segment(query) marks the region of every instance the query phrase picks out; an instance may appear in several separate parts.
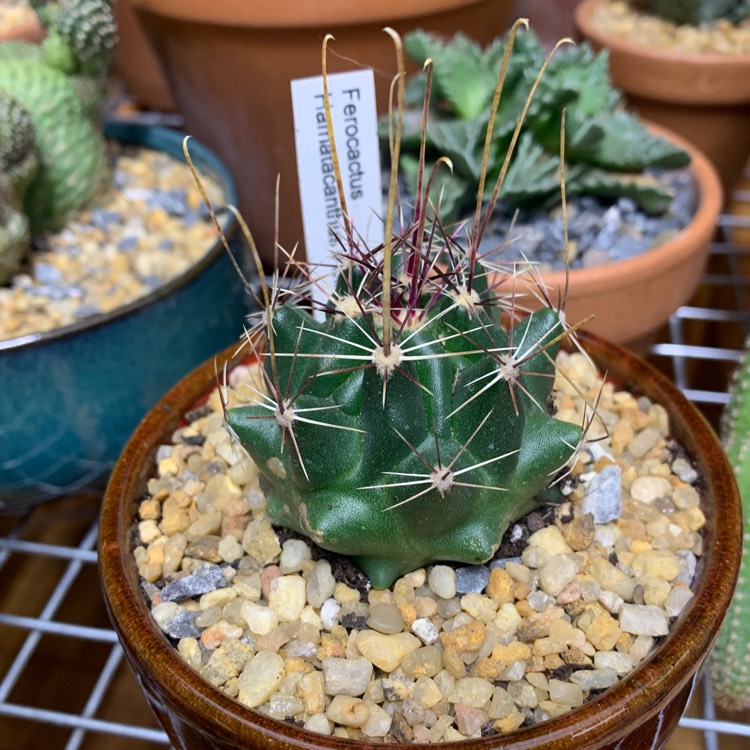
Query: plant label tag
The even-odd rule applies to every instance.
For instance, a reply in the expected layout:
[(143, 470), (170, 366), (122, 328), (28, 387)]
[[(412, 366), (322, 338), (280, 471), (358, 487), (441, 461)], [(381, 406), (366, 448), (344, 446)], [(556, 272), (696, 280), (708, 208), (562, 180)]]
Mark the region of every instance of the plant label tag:
[[(384, 234), (382, 206), (383, 202), (375, 94), (374, 75), (371, 68), (327, 75), (334, 137), (343, 184), (348, 216), (353, 227), (355, 240), (372, 248), (383, 242)], [(336, 183), (331, 146), (327, 129), (322, 76), (292, 80), (291, 86), (297, 165), (307, 261), (312, 264), (330, 264), (332, 252), (337, 252), (346, 246), (345, 226)]]

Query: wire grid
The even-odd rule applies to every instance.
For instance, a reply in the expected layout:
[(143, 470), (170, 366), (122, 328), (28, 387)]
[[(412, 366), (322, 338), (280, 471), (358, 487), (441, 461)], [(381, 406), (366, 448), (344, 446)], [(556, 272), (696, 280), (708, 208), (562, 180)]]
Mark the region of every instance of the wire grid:
[[(0, 750), (39, 747), (43, 736), (47, 745), (72, 750), (128, 748), (154, 750), (170, 745), (168, 739), (155, 722), (129, 670), (101, 602), (96, 567), (98, 496), (59, 499), (12, 517), (0, 518), (0, 743)], [(650, 349), (649, 357), (717, 424), (721, 408), (727, 402), (726, 385), (750, 329), (749, 278), (742, 275), (742, 263), (750, 263), (750, 240), (745, 247), (732, 239), (745, 229), (750, 237), (750, 216), (722, 215), (706, 273), (694, 305), (681, 307)], [(716, 717), (709, 680), (703, 679), (702, 694), (691, 705), (702, 715), (682, 717), (681, 724), (708, 750), (719, 750), (727, 737), (750, 738), (750, 724)], [(747, 203), (750, 215), (750, 190), (734, 196)], [(55, 541), (60, 525), (67, 529), (62, 541)], [(127, 707), (126, 718), (118, 717), (117, 708)], [(72, 661), (58, 658), (71, 651)], [(39, 696), (42, 684), (50, 687)]]

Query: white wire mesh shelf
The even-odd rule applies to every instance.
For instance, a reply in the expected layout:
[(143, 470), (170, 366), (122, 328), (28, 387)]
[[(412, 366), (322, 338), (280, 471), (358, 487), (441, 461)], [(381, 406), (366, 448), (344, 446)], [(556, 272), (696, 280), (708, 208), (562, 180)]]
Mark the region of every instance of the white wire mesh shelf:
[[(169, 746), (168, 739), (156, 723), (128, 667), (104, 609), (98, 581), (96, 548), (99, 496), (85, 495), (61, 498), (21, 514), (0, 516), (0, 750), (43, 747), (71, 750), (156, 750)], [(692, 304), (679, 310), (651, 347), (649, 357), (654, 364), (668, 374), (717, 426), (726, 399), (726, 385), (750, 330), (750, 270), (743, 274), (743, 265), (750, 269), (750, 191), (738, 193), (740, 209), (746, 204), (748, 217), (735, 213), (722, 216), (703, 283)], [(711, 700), (710, 685), (704, 681), (668, 748), (673, 749), (733, 750), (748, 747), (750, 715), (718, 715)]]

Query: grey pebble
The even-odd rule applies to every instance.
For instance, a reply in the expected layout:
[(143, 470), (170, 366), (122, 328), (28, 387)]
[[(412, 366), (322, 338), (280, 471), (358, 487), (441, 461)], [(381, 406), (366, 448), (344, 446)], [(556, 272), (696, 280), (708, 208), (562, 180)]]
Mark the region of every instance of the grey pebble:
[(622, 512), (621, 483), (621, 469), (615, 464), (609, 464), (600, 471), (594, 474), (587, 485), (582, 505), (582, 513), (592, 513), (595, 524), (605, 524), (618, 519)]
[(222, 570), (219, 566), (211, 563), (204, 563), (193, 573), (166, 584), (161, 593), (163, 601), (182, 601), (189, 598), (202, 595), (220, 588), (226, 587), (227, 582)]
[(489, 569), (482, 564), (477, 566), (463, 567), (456, 569), (456, 593), (460, 595), (471, 593), (482, 593), (487, 585), (489, 578)]
[(199, 613), (192, 611), (182, 610), (174, 617), (162, 625), (162, 629), (166, 634), (175, 639), (188, 638), (200, 638), (201, 634), (201, 629), (196, 623), (196, 618)]

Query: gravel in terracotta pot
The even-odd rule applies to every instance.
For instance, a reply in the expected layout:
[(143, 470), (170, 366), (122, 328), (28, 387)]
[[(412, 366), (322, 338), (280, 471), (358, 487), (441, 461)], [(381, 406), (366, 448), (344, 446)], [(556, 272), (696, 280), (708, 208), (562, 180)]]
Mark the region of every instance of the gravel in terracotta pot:
[(658, 246), (631, 258), (595, 267), (570, 270), (566, 280), (565, 271), (543, 272), (541, 278), (551, 301), (556, 304), (567, 288), (566, 314), (572, 322), (593, 313), (594, 317), (587, 325), (587, 329), (610, 340), (642, 353), (652, 341), (655, 333), (681, 305), (687, 304), (698, 287), (701, 275), (706, 267), (709, 249), (723, 201), (723, 193), (716, 169), (705, 155), (690, 143), (666, 128), (650, 125), (651, 130), (672, 140), (691, 154), (690, 170), (698, 190), (698, 204), (692, 221), (676, 235)]
[[(614, 83), (626, 93), (630, 105), (647, 120), (664, 126), (681, 135), (701, 149), (715, 165), (720, 174), (725, 191), (729, 191), (735, 186), (750, 153), (750, 140), (747, 136), (750, 126), (750, 50), (732, 49), (713, 52), (702, 49), (691, 51), (690, 47), (677, 48), (674, 39), (659, 36), (653, 45), (644, 42), (642, 33), (635, 31), (630, 36), (627, 28), (633, 23), (631, 14), (624, 12), (631, 4), (609, 0), (584, 0), (576, 9), (576, 24), (581, 35), (596, 47), (609, 50), (611, 72)], [(622, 33), (607, 32), (597, 18), (604, 6), (618, 7), (623, 16)], [(701, 37), (694, 31), (689, 38), (695, 41)]]
[(290, 90), (290, 80), (320, 74), (320, 42), (328, 31), (336, 36), (329, 58), (329, 72), (371, 67), (376, 71), (376, 90), (380, 112), (387, 112), (388, 87), (395, 68), (391, 42), (381, 29), (390, 25), (401, 33), (421, 27), (448, 34), (460, 29), (485, 43), (508, 28), (512, 4), (511, 0), (423, 0), (408, 3), (340, 0), (323, 4), (296, 0), (279, 3), (249, 3), (242, 0), (132, 0), (134, 6), (159, 59), (187, 129), (232, 164), (237, 178), (240, 209), (253, 228), (266, 266), (273, 263), (275, 184), (280, 174), (281, 246), (292, 249), (303, 237), (298, 189)]

